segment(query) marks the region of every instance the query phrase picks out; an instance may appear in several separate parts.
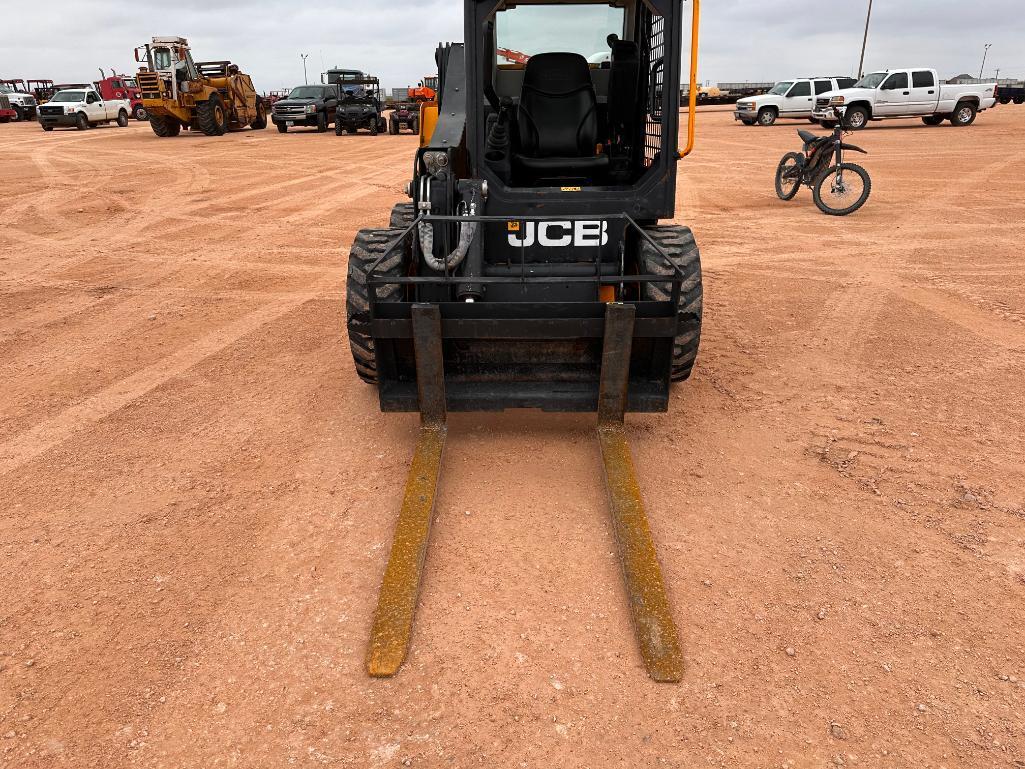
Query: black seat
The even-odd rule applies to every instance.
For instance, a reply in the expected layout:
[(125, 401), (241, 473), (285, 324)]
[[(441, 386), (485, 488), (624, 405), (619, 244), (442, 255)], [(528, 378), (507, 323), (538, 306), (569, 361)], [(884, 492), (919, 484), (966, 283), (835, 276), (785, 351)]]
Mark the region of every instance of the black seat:
[(607, 155), (596, 153), (599, 137), (597, 102), (588, 64), (583, 56), (573, 53), (544, 53), (531, 57), (526, 66), (517, 116), (519, 145), (513, 156), (517, 174), (523, 182), (539, 182), (546, 179), (593, 181), (607, 170), (609, 160)]
[(804, 130), (799, 129), (798, 132), (800, 138), (807, 144), (815, 142), (823, 138), (829, 138), (813, 134)]

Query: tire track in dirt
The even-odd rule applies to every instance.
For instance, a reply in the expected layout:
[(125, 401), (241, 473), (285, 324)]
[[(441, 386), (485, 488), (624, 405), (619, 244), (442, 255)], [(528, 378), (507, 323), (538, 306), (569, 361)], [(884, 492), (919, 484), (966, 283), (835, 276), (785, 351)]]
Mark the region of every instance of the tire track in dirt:
[(316, 298), (318, 292), (310, 292), (273, 301), (219, 330), (116, 383), (56, 416), (0, 444), (0, 476), (13, 471), (76, 434), (215, 354), (259, 328), (294, 310), (303, 304)]

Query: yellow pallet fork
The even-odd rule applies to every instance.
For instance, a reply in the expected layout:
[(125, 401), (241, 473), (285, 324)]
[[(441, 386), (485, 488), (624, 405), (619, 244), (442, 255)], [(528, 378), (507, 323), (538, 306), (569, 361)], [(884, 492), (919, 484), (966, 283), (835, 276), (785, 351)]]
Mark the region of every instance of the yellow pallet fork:
[[(651, 677), (658, 682), (679, 682), (683, 674), (683, 656), (645, 512), (625, 431), (624, 421), (635, 312), (631, 305), (612, 303), (607, 306), (599, 399), (597, 434), (602, 454), (611, 516), (633, 621), (643, 660)], [(377, 606), (366, 662), (368, 673), (376, 678), (396, 675), (407, 656), (421, 583), (447, 431), (440, 311), (436, 305), (418, 305), (413, 308), (412, 320), (421, 416), (421, 428), (407, 480), (403, 502)]]

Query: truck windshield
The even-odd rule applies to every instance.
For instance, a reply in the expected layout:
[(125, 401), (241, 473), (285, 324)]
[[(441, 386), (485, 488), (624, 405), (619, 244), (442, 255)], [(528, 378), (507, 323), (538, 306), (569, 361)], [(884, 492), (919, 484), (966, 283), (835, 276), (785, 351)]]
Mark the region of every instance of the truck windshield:
[(867, 75), (854, 86), (857, 88), (864, 88), (873, 89), (878, 87), (883, 81), (889, 73), (885, 72), (878, 72)]
[(86, 93), (80, 90), (78, 91), (58, 91), (50, 100), (51, 102), (70, 103), (76, 103), (84, 101)]
[(320, 98), (323, 94), (323, 89), (318, 86), (300, 86), (302, 87), (297, 87), (289, 94), (289, 98)]
[(573, 52), (595, 61), (611, 52), (607, 40), (609, 34), (624, 35), (625, 9), (602, 5), (569, 4), (538, 6), (521, 5), (499, 12), (496, 16), (496, 35), (499, 52), (499, 63), (525, 64), (531, 55), (548, 52)]
[(16, 93), (16, 90), (7, 84), (0, 83), (0, 93)]
[(774, 88), (769, 91), (769, 95), (785, 95), (793, 85), (795, 81), (785, 81), (777, 84)]

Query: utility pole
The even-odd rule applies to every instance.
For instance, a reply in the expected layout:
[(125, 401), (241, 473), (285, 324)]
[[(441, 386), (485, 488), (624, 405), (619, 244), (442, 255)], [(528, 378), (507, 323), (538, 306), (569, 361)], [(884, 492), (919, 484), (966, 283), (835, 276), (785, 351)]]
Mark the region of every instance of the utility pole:
[(858, 76), (859, 81), (864, 75), (864, 63), (871, 17), (872, 12), (873, 0), (869, 0), (867, 15), (860, 61), (859, 65)]
[(983, 77), (983, 73), (989, 49), (992, 47), (992, 43), (986, 43), (984, 49), (984, 54), (982, 62), (980, 69), (979, 79), (981, 80)]
[(302, 53), (301, 52), (300, 56), (303, 62), (304, 76), (304, 83), (308, 85), (308, 81), (306, 61), (310, 54)]

